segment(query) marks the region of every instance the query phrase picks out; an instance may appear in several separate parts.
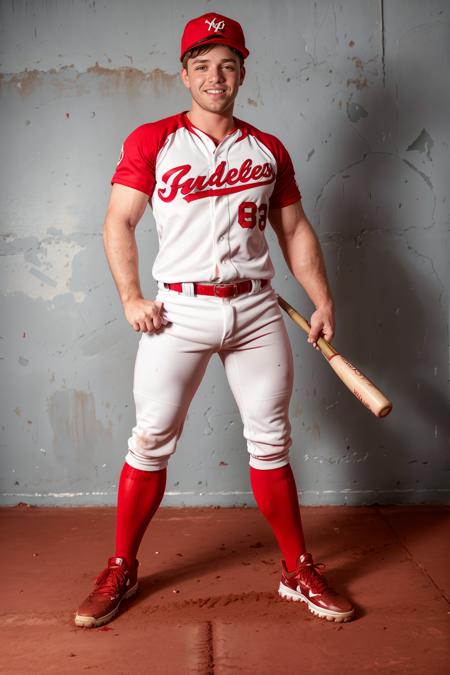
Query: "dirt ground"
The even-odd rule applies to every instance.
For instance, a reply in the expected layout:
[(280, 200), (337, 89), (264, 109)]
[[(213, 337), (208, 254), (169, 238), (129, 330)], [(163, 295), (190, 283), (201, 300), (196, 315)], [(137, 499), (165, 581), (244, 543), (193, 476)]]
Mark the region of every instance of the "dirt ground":
[(251, 508), (161, 508), (150, 525), (140, 551), (140, 591), (134, 599), (124, 602), (119, 616), (107, 626), (91, 630), (76, 627), (72, 615), (113, 552), (115, 512), (112, 508), (40, 508), (23, 505), (0, 509), (3, 562), (0, 671), (4, 675), (104, 673), (122, 675), (202, 675), (355, 674), (447, 675), (450, 671), (450, 563), (450, 507), (305, 507), (302, 512), (307, 544), (316, 561), (326, 562), (325, 574), (336, 588), (349, 595), (358, 608), (354, 621), (343, 624), (328, 623), (311, 615), (304, 604), (284, 601), (276, 595), (280, 574), (280, 558), (274, 537), (258, 510)]

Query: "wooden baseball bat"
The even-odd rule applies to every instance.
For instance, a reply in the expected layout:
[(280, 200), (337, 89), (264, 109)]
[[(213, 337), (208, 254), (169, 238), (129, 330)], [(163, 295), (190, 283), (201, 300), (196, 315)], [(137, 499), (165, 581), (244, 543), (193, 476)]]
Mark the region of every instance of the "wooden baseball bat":
[[(322, 336), (317, 340), (317, 344), (321, 352), (337, 375), (363, 405), (367, 407), (372, 413), (378, 417), (385, 417), (392, 411), (392, 403), (372, 382), (351, 363), (347, 360), (328, 342)], [(311, 328), (309, 322), (285, 300), (281, 296), (277, 295), (278, 302), (296, 324), (309, 334)]]

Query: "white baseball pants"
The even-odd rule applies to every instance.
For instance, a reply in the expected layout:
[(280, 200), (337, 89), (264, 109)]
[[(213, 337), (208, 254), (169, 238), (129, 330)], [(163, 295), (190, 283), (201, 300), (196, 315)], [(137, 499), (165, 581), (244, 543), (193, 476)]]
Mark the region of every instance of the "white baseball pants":
[(274, 469), (288, 464), (291, 441), (288, 411), (293, 385), (293, 360), (291, 346), (275, 293), (270, 283), (260, 291), (258, 282), (250, 293), (227, 299), (210, 296), (193, 296), (191, 283), (183, 285), (185, 293), (167, 290), (160, 281), (156, 300), (163, 302), (162, 317), (169, 322), (156, 333), (143, 333), (139, 345), (134, 372), (134, 394), (136, 409), (136, 423), (129, 440), (126, 462), (134, 468), (149, 471), (156, 471), (166, 467), (170, 457), (175, 451), (191, 401), (201, 382), (211, 356), (217, 352), (222, 362), (243, 423), (243, 434), (246, 439), (250, 465), (257, 469)]

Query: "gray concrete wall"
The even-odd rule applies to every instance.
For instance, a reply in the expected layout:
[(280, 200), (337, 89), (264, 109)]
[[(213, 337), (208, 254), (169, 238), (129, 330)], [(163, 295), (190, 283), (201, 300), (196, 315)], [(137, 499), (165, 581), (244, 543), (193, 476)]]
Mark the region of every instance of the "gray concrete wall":
[[(212, 8), (242, 20), (251, 53), (247, 77), (235, 114), (282, 138), (292, 154), (305, 208), (321, 239), (337, 304), (337, 347), (378, 383), (394, 400), (394, 412), (385, 420), (377, 420), (354, 399), (287, 317), (286, 322), (295, 354), (295, 388), (291, 408), (293, 436), (292, 462), (303, 504), (415, 503), (449, 499), (448, 317), (449, 131), (450, 6), (445, 0), (343, 0), (337, 2), (242, 0), (223, 3), (135, 0), (126, 3), (65, 0), (1, 0), (1, 129), (2, 151), (1, 210), (1, 504), (113, 504), (133, 415), (131, 380), (138, 337), (126, 324), (102, 250), (101, 229), (113, 172), (123, 138), (138, 125), (187, 108), (190, 101), (178, 78), (178, 44), (185, 21)], [(214, 358), (193, 402), (178, 449), (170, 464), (165, 504), (252, 504), (241, 420), (218, 357)], [(308, 314), (312, 307), (285, 264), (271, 229), (267, 233), (277, 273), (273, 286), (292, 303)], [(150, 209), (139, 227), (143, 287), (150, 298), (156, 290), (150, 272), (158, 242)]]

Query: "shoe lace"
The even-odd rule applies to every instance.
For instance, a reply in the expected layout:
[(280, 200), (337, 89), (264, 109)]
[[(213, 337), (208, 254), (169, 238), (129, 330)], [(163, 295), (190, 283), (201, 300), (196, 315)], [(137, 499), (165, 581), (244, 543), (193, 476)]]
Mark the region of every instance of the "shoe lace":
[(298, 573), (298, 578), (315, 593), (322, 593), (327, 590), (331, 590), (326, 578), (319, 570), (320, 569), (325, 567), (325, 563), (314, 563), (310, 562), (300, 566)]
[(126, 584), (126, 574), (123, 568), (119, 567), (109, 567), (104, 569), (96, 579), (96, 588), (93, 593), (100, 594), (111, 595), (113, 596), (117, 594), (122, 585)]

